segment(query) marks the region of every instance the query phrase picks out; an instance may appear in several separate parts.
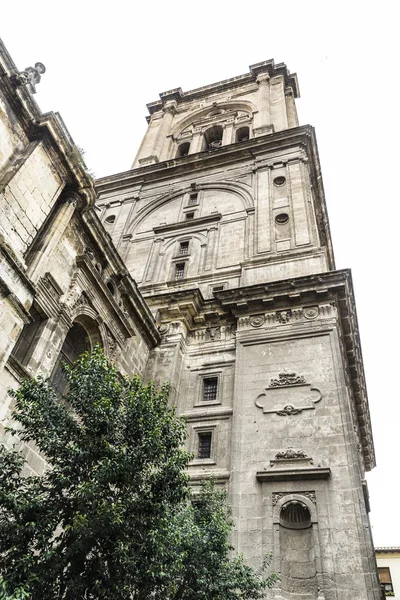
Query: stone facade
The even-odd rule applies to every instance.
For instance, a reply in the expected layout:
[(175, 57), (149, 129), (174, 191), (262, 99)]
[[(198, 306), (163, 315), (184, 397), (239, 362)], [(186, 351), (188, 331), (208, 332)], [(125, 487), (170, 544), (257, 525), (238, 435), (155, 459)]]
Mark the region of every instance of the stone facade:
[[(4, 298), (3, 389), (16, 384), (26, 371), (55, 374), (60, 351), (75, 323), (84, 329), (91, 343), (100, 341), (124, 373), (137, 372), (158, 382), (170, 381), (171, 400), (188, 422), (188, 447), (194, 453), (189, 469), (194, 488), (210, 476), (227, 489), (235, 520), (234, 545), (256, 567), (270, 551), (282, 581), (268, 597), (284, 600), (378, 600), (380, 594), (368, 517), (368, 496), (364, 475), (375, 463), (375, 459), (350, 271), (335, 271), (315, 134), (310, 126), (298, 126), (295, 99), (299, 94), (297, 79), (284, 65), (268, 61), (250, 67), (250, 73), (188, 92), (177, 89), (161, 94), (160, 100), (149, 104), (149, 127), (131, 170), (98, 180), (95, 190), (59, 115), (41, 115), (25, 85), (21, 85), (14, 65), (2, 48), (4, 91), (0, 133), (5, 138), (1, 190), (9, 208), (4, 220), (2, 246), (7, 277), (1, 288)], [(21, 365), (21, 333), (29, 341)], [(3, 415), (9, 414), (4, 390)]]
[[(54, 380), (60, 378), (60, 358), (68, 358), (67, 346), (73, 332), (84, 337), (80, 342), (90, 349), (96, 342), (101, 344), (123, 373), (143, 373), (150, 350), (160, 339), (154, 320), (135, 283), (128, 273), (110, 238), (99, 221), (94, 204), (96, 196), (92, 180), (87, 174), (83, 160), (59, 115), (51, 113), (42, 115), (28, 88), (19, 80), (17, 70), (4, 46), (0, 45), (0, 71), (2, 83), (0, 93), (0, 199), (2, 210), (0, 228), (0, 373), (0, 407), (1, 431), (9, 424), (10, 400), (6, 390), (17, 386), (22, 377), (40, 372)], [(29, 465), (34, 472), (41, 473), (46, 465), (33, 446), (26, 448)]]

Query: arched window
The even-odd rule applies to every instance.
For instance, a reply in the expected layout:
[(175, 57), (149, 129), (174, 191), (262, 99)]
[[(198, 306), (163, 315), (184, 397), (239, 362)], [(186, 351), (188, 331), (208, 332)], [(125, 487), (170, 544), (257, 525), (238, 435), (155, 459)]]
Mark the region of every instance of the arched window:
[(250, 128), (246, 126), (244, 127), (240, 127), (236, 132), (236, 142), (239, 143), (243, 142), (248, 140), (250, 136), (249, 129)]
[(91, 346), (89, 336), (85, 328), (78, 323), (74, 323), (71, 329), (69, 330), (54, 368), (51, 378), (52, 383), (57, 393), (61, 396), (65, 393), (67, 386), (67, 381), (62, 369), (62, 364), (66, 363), (71, 366), (83, 352), (91, 350)]
[(177, 157), (183, 157), (188, 155), (189, 153), (190, 147), (190, 143), (188, 142), (184, 142), (186, 143), (181, 143), (178, 147)]
[(113, 296), (117, 295), (116, 294), (115, 286), (113, 282), (110, 280), (108, 280), (106, 284), (107, 286), (107, 287), (112, 295)]
[(205, 148), (207, 150), (215, 150), (219, 149), (222, 145), (222, 141), (223, 129), (221, 125), (215, 125), (204, 132)]

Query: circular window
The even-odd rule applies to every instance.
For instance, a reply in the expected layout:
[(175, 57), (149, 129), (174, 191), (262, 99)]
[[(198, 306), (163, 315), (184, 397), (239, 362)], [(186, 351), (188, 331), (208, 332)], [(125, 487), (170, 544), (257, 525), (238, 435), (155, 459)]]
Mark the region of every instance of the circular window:
[(277, 176), (279, 177), (275, 177), (273, 180), (274, 185), (278, 186), (282, 186), (285, 184), (286, 180), (287, 179), (283, 176)]
[(278, 224), (282, 225), (288, 223), (289, 219), (289, 215), (286, 213), (279, 213), (275, 218), (275, 222)]
[(105, 220), (105, 221), (107, 224), (111, 224), (115, 222), (116, 216), (117, 215), (109, 215)]

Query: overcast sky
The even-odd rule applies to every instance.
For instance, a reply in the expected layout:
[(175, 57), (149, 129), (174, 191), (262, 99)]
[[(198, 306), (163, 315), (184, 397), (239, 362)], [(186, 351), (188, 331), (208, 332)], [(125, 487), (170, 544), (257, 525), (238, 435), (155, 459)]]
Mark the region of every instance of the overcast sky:
[(371, 517), (375, 545), (400, 545), (400, 522), (392, 508), (399, 504), (399, 407), (400, 365), (397, 351), (400, 339), (399, 317), (397, 313), (399, 213), (398, 169), (399, 111), (397, 1), (254, 0), (247, 3), (221, 0), (151, 2), (114, 0), (106, 3), (84, 0), (63, 2), (22, 0), (1, 7), (0, 35), (20, 70), (41, 60), (47, 68), (35, 96), (43, 111), (59, 111), (76, 143), (86, 150), (86, 162), (98, 177), (129, 169), (146, 128), (146, 104), (159, 98), (158, 93), (177, 87), (187, 90), (248, 72), (249, 65), (269, 59), (284, 63), (298, 75), (301, 97), (297, 102), (300, 124), (313, 124), (316, 128), (337, 268), (352, 268), (378, 466), (368, 477), (372, 508)]

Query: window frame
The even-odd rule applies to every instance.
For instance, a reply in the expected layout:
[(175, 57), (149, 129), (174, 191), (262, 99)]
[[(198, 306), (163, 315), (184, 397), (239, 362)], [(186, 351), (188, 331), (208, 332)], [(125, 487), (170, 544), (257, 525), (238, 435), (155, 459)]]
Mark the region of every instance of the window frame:
[[(198, 373), (194, 405), (193, 403), (194, 408), (199, 407), (222, 405), (223, 381), (222, 370), (214, 371)], [(204, 379), (210, 379), (215, 377), (217, 380), (217, 398), (214, 400), (204, 400), (203, 392), (204, 388)]]
[[(202, 425), (200, 424), (192, 426), (192, 434), (191, 447), (190, 449), (194, 457), (190, 462), (189, 465), (216, 465), (217, 447), (217, 442), (218, 434), (217, 436), (218, 424), (212, 424)], [(200, 434), (211, 433), (210, 456), (206, 458), (201, 458), (198, 456), (200, 440)]]
[[(214, 375), (210, 377), (204, 377), (202, 383), (202, 402), (207, 404), (218, 401), (219, 383), (219, 377)], [(208, 400), (206, 397), (207, 393), (211, 394), (216, 396)], [(209, 384), (209, 389), (207, 389), (207, 384)], [(215, 380), (215, 386), (214, 382)]]
[[(187, 261), (178, 262), (178, 261), (174, 263), (174, 279), (175, 281), (179, 281), (185, 279), (186, 271), (186, 265)], [(178, 270), (180, 266), (183, 266), (182, 273), (181, 277), (179, 274), (180, 271)]]

